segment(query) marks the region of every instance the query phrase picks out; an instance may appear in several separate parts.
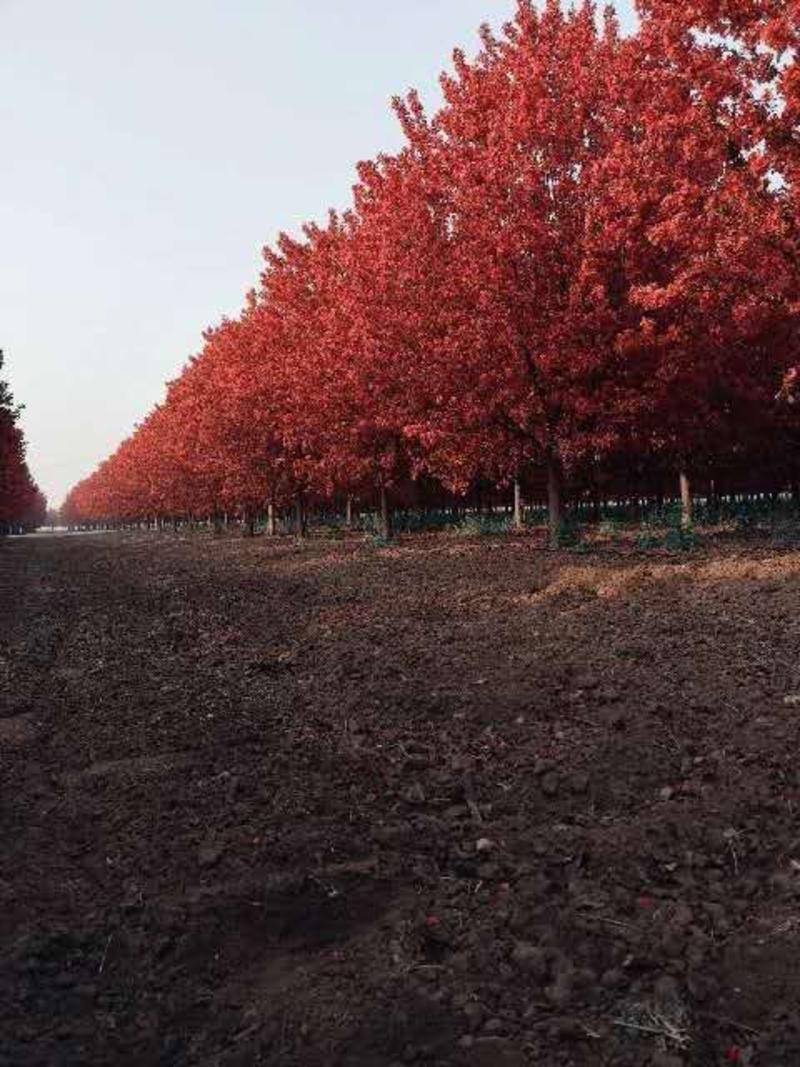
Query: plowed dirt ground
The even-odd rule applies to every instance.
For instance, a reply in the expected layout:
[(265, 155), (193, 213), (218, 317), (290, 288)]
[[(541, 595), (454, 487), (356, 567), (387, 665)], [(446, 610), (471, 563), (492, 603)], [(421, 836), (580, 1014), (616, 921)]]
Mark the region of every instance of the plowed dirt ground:
[(0, 544), (0, 1063), (5, 1067), (189, 1067), (380, 1067), (410, 1063), (450, 1067), (750, 1065), (784, 1067), (800, 1064), (800, 552), (757, 543), (718, 540), (688, 554), (648, 555), (602, 547), (590, 554), (543, 552), (534, 539), (409, 538), (388, 549), (363, 543), (115, 534), (77, 537), (36, 536)]

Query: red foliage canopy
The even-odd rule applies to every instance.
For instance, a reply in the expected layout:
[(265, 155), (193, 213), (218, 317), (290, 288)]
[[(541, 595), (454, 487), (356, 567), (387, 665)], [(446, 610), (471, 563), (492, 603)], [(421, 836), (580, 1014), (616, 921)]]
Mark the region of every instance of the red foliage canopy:
[(326, 501), (403, 490), (420, 476), (461, 493), (481, 479), (501, 483), (547, 471), (556, 522), (562, 478), (582, 485), (619, 471), (716, 470), (762, 455), (765, 432), (783, 425), (775, 395), (788, 368), (798, 362), (798, 78), (791, 48), (798, 41), (797, 3), (643, 1), (641, 31), (624, 39), (611, 13), (601, 21), (588, 1), (568, 14), (553, 0), (541, 11), (529, 0), (519, 0), (515, 18), (498, 36), (484, 28), (475, 60), (455, 52), (453, 73), (443, 77), (444, 105), (429, 118), (415, 93), (394, 104), (407, 140), (402, 152), (360, 165), (351, 210), (265, 251), (265, 271), (238, 318), (206, 333), (204, 347), (128, 442), (70, 495), (65, 513), (74, 520), (253, 512), (300, 497)]
[[(0, 534), (36, 528), (44, 523), (47, 509), (46, 500), (31, 477), (25, 458), (26, 448), (23, 434), (17, 423), (20, 411), (16, 406), (5, 382), (0, 381)], [(0, 349), (0, 371), (3, 366), (3, 353)]]

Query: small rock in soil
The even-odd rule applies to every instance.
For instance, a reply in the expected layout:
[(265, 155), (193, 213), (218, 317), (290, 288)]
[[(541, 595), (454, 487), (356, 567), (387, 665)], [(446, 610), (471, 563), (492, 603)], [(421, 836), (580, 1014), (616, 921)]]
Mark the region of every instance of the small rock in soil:
[(478, 876), (481, 880), (490, 881), (497, 879), (500, 875), (500, 868), (498, 864), (494, 863), (487, 863), (478, 867)]
[(546, 796), (553, 797), (557, 795), (560, 783), (557, 775), (551, 772), (545, 775), (542, 780), (541, 785), (542, 790)]
[(556, 1018), (551, 1021), (548, 1028), (548, 1032), (554, 1037), (563, 1040), (573, 1039), (581, 1036), (582, 1029), (576, 1019), (569, 1018)]
[(604, 989), (613, 990), (619, 988), (624, 979), (623, 971), (617, 969), (610, 969), (602, 974), (600, 981)]
[(549, 1002), (558, 1008), (563, 1008), (568, 1007), (572, 1000), (573, 996), (573, 984), (571, 975), (564, 970), (556, 979), (554, 983), (547, 987), (545, 994)]
[(208, 868), (215, 866), (220, 860), (224, 851), (224, 846), (216, 842), (206, 842), (200, 848), (198, 854), (198, 861), (201, 867)]
[(471, 1029), (476, 1030), (480, 1028), (485, 1017), (485, 1013), (483, 1008), (478, 1002), (472, 1002), (467, 1004), (463, 1011), (463, 1013)]
[(425, 792), (421, 784), (417, 782), (408, 788), (405, 793), (405, 799), (407, 803), (414, 805), (425, 803)]
[(515, 946), (511, 958), (512, 962), (517, 968), (540, 978), (546, 977), (547, 971), (547, 958), (545, 952), (536, 946), (523, 942), (518, 942)]
[(685, 928), (691, 925), (693, 921), (693, 914), (690, 908), (683, 904), (679, 904), (675, 910), (672, 917), (672, 922), (678, 927)]
[(600, 684), (599, 678), (593, 674), (587, 673), (577, 677), (575, 681), (579, 689), (588, 690), (597, 689)]
[(37, 733), (37, 725), (34, 715), (30, 713), (24, 713), (15, 716), (0, 718), (0, 744), (20, 745), (33, 740)]
[(656, 1052), (651, 1060), (651, 1067), (684, 1067), (684, 1060), (678, 1056), (663, 1052)]
[(527, 1067), (527, 1058), (524, 1052), (516, 1047), (512, 1042), (504, 1038), (496, 1037), (484, 1037), (476, 1040), (472, 1047), (469, 1062), (470, 1067)]

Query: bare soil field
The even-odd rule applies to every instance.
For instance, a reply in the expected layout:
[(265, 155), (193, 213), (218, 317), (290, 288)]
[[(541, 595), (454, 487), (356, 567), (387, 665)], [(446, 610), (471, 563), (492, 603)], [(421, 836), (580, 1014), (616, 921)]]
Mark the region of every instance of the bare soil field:
[(386, 1067), (412, 1063), (445, 1067), (670, 1067), (731, 1064), (784, 1067), (800, 1064), (800, 551), (722, 539), (687, 554), (648, 555), (602, 547), (588, 554), (542, 551), (533, 538), (411, 537), (385, 549), (365, 543), (167, 536), (29, 537), (0, 545), (0, 834), (0, 1063), (5, 1067)]

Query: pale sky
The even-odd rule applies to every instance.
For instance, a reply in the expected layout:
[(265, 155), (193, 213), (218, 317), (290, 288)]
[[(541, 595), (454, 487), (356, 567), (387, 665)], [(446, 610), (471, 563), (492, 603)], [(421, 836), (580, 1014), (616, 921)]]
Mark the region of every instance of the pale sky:
[[(3, 150), (0, 165), (0, 348), (6, 349), (6, 373), (18, 401), (24, 402), (30, 467), (53, 505), (120, 442), (163, 394), (164, 385), (200, 347), (203, 328), (237, 312), (260, 270), (260, 249), (283, 229), (294, 231), (305, 219), (323, 219), (329, 207), (347, 206), (357, 161), (400, 146), (400, 135), (389, 105), (391, 95), (417, 86), (431, 108), (438, 102), (437, 78), (456, 44), (474, 53), (481, 21), (497, 26), (513, 12), (514, 0), (292, 0), (0, 0), (0, 116)], [(630, 1), (617, 5), (628, 28), (632, 22)]]

